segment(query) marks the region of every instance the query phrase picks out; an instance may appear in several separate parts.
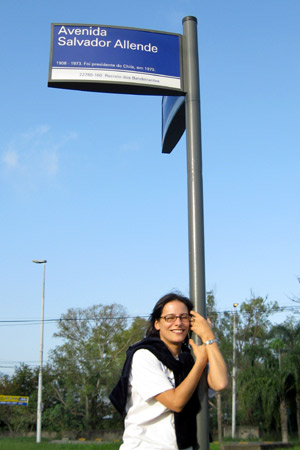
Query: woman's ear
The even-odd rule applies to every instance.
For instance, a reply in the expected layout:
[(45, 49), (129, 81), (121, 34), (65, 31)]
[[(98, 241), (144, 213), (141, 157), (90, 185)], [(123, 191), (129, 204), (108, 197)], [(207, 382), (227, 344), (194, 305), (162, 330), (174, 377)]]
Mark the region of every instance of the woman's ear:
[(160, 330), (159, 321), (157, 320), (155, 320), (154, 325), (155, 328), (158, 332)]

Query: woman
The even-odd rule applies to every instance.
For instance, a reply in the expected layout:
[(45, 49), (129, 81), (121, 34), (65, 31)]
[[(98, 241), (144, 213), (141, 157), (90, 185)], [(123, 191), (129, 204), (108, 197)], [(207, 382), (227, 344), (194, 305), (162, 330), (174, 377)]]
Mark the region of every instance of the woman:
[[(164, 295), (156, 304), (150, 317), (146, 338), (130, 347), (128, 351), (121, 378), (110, 396), (112, 402), (118, 410), (125, 418), (125, 429), (120, 450), (169, 450), (186, 449), (190, 450), (197, 444), (196, 433), (196, 415), (199, 409), (199, 405), (196, 390), (203, 371), (209, 362), (209, 369), (207, 379), (209, 387), (217, 391), (224, 389), (227, 384), (226, 366), (218, 348), (210, 323), (193, 310), (193, 305), (189, 299), (175, 293)], [(204, 345), (197, 346), (193, 340), (188, 338), (189, 331), (195, 332), (201, 339)], [(194, 360), (191, 355), (187, 344), (191, 345), (194, 355)]]

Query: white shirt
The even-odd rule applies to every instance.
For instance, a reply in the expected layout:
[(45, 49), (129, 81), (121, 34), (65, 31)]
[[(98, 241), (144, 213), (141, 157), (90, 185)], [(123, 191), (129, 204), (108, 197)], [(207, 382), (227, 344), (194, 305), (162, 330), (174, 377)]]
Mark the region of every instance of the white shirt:
[(163, 364), (148, 350), (141, 349), (136, 351), (133, 357), (129, 383), (128, 396), (126, 408), (127, 414), (125, 418), (125, 429), (123, 437), (123, 443), (119, 450), (131, 450), (135, 449), (144, 450), (178, 450), (177, 446), (174, 419), (174, 413), (155, 399), (154, 397), (159, 394), (175, 387), (174, 373)]

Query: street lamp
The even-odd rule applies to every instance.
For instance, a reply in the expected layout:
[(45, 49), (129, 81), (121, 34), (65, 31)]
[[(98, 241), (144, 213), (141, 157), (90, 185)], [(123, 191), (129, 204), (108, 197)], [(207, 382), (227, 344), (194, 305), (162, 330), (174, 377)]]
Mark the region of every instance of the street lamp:
[(233, 322), (233, 360), (232, 381), (232, 437), (234, 440), (236, 433), (236, 307), (238, 306), (238, 302), (233, 304), (234, 309)]
[(40, 358), (39, 367), (38, 390), (37, 413), (37, 423), (36, 440), (37, 444), (41, 442), (41, 426), (42, 404), (42, 379), (43, 357), (43, 342), (44, 320), (44, 308), (45, 286), (45, 264), (48, 262), (45, 260), (34, 260), (31, 262), (38, 264), (43, 264), (43, 275), (42, 298), (41, 317), (40, 340)]

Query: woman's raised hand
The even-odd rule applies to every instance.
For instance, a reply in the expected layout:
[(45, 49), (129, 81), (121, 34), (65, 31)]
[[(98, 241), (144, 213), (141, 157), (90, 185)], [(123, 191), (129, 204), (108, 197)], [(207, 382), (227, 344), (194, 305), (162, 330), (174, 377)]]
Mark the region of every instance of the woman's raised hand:
[(206, 319), (198, 313), (194, 311), (190, 311), (191, 318), (190, 327), (191, 331), (192, 331), (199, 337), (200, 337), (203, 343), (209, 340), (215, 339), (215, 337), (211, 327), (211, 323), (210, 319)]

